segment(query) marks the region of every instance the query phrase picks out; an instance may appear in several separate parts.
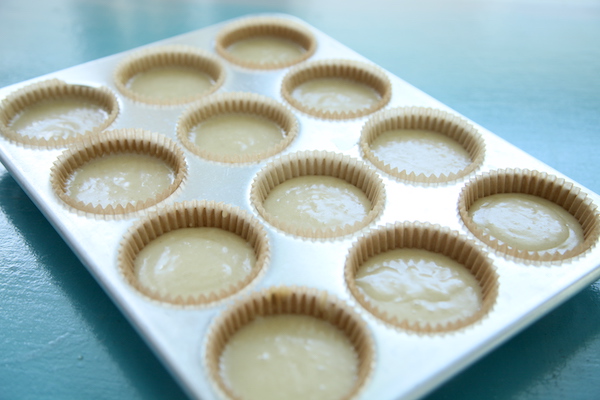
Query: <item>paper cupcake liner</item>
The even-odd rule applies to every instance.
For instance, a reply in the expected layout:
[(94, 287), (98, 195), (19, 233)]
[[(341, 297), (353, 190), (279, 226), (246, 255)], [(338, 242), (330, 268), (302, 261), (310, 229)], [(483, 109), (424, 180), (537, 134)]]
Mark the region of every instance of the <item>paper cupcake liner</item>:
[[(0, 133), (12, 142), (26, 146), (52, 148), (62, 147), (80, 140), (84, 137), (97, 134), (110, 126), (115, 120), (119, 113), (119, 106), (116, 96), (108, 89), (104, 87), (94, 87), (69, 83), (56, 79), (51, 79), (26, 86), (8, 95), (2, 102), (0, 106)], [(96, 105), (108, 113), (108, 117), (99, 125), (91, 130), (83, 132), (78, 135), (65, 138), (57, 137), (48, 139), (20, 134), (11, 127), (11, 123), (15, 117), (32, 105), (44, 101), (60, 100), (62, 99), (76, 99), (84, 103)]]
[[(259, 161), (279, 153), (289, 146), (298, 134), (299, 126), (296, 118), (285, 106), (267, 97), (251, 93), (223, 93), (208, 97), (188, 107), (180, 117), (177, 126), (177, 134), (180, 141), (191, 151), (202, 158), (214, 161), (228, 163), (249, 163)], [(189, 139), (189, 132), (196, 126), (214, 116), (233, 113), (240, 114), (240, 113), (256, 115), (272, 121), (282, 129), (284, 135), (281, 141), (275, 145), (258, 153), (227, 155), (216, 154), (198, 146)]]
[[(252, 184), (251, 191), (251, 200), (257, 211), (268, 223), (282, 231), (301, 237), (313, 239), (324, 239), (340, 237), (351, 234), (365, 227), (375, 220), (381, 213), (385, 204), (385, 188), (382, 180), (374, 171), (362, 162), (345, 155), (324, 151), (304, 151), (280, 157), (270, 163), (258, 173)], [(274, 188), (285, 181), (302, 176), (329, 176), (341, 179), (357, 187), (364, 193), (371, 203), (371, 208), (365, 218), (352, 224), (324, 229), (313, 229), (298, 227), (284, 221), (270, 214), (263, 206), (265, 200)]]
[(228, 342), (235, 333), (258, 317), (265, 317), (286, 314), (310, 316), (327, 322), (339, 329), (347, 336), (356, 351), (358, 362), (358, 375), (353, 387), (343, 399), (352, 399), (357, 397), (371, 376), (375, 362), (375, 353), (373, 339), (364, 321), (349, 307), (328, 293), (302, 287), (286, 287), (282, 286), (261, 291), (238, 301), (219, 315), (210, 328), (205, 347), (205, 368), (218, 393), (224, 398), (231, 399), (239, 399), (225, 382), (220, 371), (220, 362), (221, 356)]
[[(73, 145), (63, 152), (54, 163), (50, 175), (50, 182), (54, 192), (72, 211), (100, 215), (107, 217), (127, 214), (153, 206), (175, 193), (182, 185), (187, 173), (187, 167), (182, 150), (170, 139), (159, 134), (137, 129), (118, 129), (120, 130), (107, 131), (95, 137), (87, 138)], [(162, 160), (173, 169), (175, 175), (174, 180), (167, 188), (153, 198), (122, 204), (103, 206), (79, 201), (67, 195), (67, 182), (74, 172), (88, 162), (112, 154), (144, 154)]]
[[(300, 25), (285, 19), (270, 17), (253, 17), (234, 22), (228, 25), (220, 31), (215, 40), (215, 49), (218, 54), (228, 61), (239, 66), (251, 69), (266, 70), (285, 68), (304, 61), (309, 58), (315, 53), (317, 45), (317, 41), (311, 32)], [(257, 36), (268, 36), (290, 40), (300, 46), (306, 51), (297, 59), (286, 61), (260, 62), (245, 60), (240, 58), (228, 51), (228, 47), (238, 41)]]
[[(476, 171), (483, 163), (485, 152), (485, 143), (476, 128), (464, 119), (444, 111), (436, 109), (421, 107), (403, 107), (383, 111), (376, 114), (366, 122), (362, 129), (359, 145), (364, 157), (379, 169), (388, 174), (401, 180), (428, 184), (435, 183), (451, 182), (462, 178)], [(467, 151), (471, 159), (471, 163), (466, 167), (460, 170), (452, 172), (426, 175), (422, 173), (417, 174), (413, 171), (401, 170), (388, 164), (376, 156), (371, 149), (371, 145), (379, 136), (385, 132), (398, 129), (420, 129), (434, 131), (445, 135), (454, 140)]]
[[(191, 46), (181, 45), (170, 45), (148, 48), (134, 53), (123, 60), (116, 68), (114, 74), (114, 81), (117, 88), (122, 94), (135, 101), (143, 103), (161, 106), (170, 106), (186, 104), (200, 99), (218, 90), (225, 81), (225, 70), (219, 61), (209, 53)], [(210, 89), (191, 96), (169, 99), (161, 99), (137, 93), (127, 87), (127, 83), (137, 74), (153, 69), (154, 67), (177, 66), (190, 67), (206, 74), (214, 81)]]
[[(372, 65), (352, 60), (320, 60), (296, 66), (284, 77), (281, 88), (282, 97), (295, 108), (305, 113), (321, 119), (342, 120), (362, 117), (370, 114), (386, 106), (390, 102), (392, 90), (390, 81), (383, 71)], [(380, 100), (370, 107), (347, 111), (338, 111), (322, 110), (305, 105), (292, 96), (293, 90), (300, 85), (313, 79), (330, 78), (342, 78), (369, 86), (375, 90), (380, 96)]]
[[(270, 249), (266, 231), (256, 219), (247, 213), (236, 207), (211, 201), (187, 201), (167, 206), (149, 214), (128, 231), (121, 244), (118, 259), (119, 268), (125, 279), (133, 288), (146, 297), (159, 302), (180, 306), (196, 306), (209, 305), (229, 297), (246, 288), (263, 273), (270, 259)], [(219, 228), (237, 235), (244, 239), (253, 247), (256, 258), (255, 265), (250, 274), (238, 282), (234, 283), (225, 289), (217, 290), (208, 294), (201, 294), (185, 297), (150, 290), (142, 286), (135, 275), (134, 268), (134, 263), (137, 256), (143, 248), (155, 239), (166, 233), (179, 229), (201, 227)]]
[[(596, 245), (600, 234), (600, 222), (597, 207), (588, 196), (573, 184), (548, 173), (523, 169), (500, 169), (472, 178), (461, 192), (458, 204), (458, 212), (465, 226), (480, 240), (502, 255), (509, 258), (515, 258), (528, 263), (535, 263), (548, 262), (556, 264), (560, 264), (565, 260), (580, 256)], [(470, 208), (476, 200), (488, 196), (502, 193), (519, 193), (533, 195), (550, 201), (560, 206), (574, 216), (583, 229), (584, 241), (572, 249), (564, 252), (554, 251), (529, 251), (514, 248), (494, 238), (485, 232), (475, 224), (469, 213)]]
[[(459, 330), (478, 322), (488, 314), (495, 304), (498, 293), (498, 276), (490, 259), (487, 255), (476, 243), (457, 232), (444, 227), (427, 223), (415, 222), (398, 222), (370, 231), (356, 240), (349, 252), (346, 261), (344, 273), (347, 287), (358, 303), (380, 320), (394, 327), (421, 334), (445, 333)], [(355, 280), (356, 273), (367, 260), (381, 253), (401, 248), (414, 249), (420, 249), (446, 256), (462, 265), (470, 271), (479, 283), (482, 295), (482, 301), (479, 310), (470, 316), (446, 323), (433, 324), (427, 321), (401, 320), (378, 308), (357, 286)]]

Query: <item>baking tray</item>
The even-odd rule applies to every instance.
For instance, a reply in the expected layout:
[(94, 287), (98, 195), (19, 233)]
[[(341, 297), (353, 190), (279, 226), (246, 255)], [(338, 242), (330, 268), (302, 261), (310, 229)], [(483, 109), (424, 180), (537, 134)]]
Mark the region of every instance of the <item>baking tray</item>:
[[(52, 149), (25, 147), (0, 137), (0, 155), (1, 161), (94, 277), (192, 398), (211, 399), (218, 397), (203, 367), (205, 336), (212, 322), (230, 303), (247, 293), (278, 285), (292, 285), (320, 289), (333, 294), (353, 308), (367, 323), (376, 344), (376, 361), (374, 371), (360, 397), (366, 399), (410, 399), (422, 396), (586, 286), (600, 278), (600, 250), (596, 245), (581, 257), (558, 264), (526, 265), (522, 262), (488, 251), (499, 275), (499, 293), (493, 310), (481, 321), (455, 333), (420, 335), (389, 327), (359, 306), (345, 287), (343, 273), (346, 256), (353, 242), (360, 233), (333, 240), (305, 240), (282, 232), (265, 223), (271, 249), (271, 260), (265, 274), (243, 292), (213, 306), (184, 309), (149, 301), (129, 286), (116, 267), (120, 243), (127, 230), (140, 219), (140, 214), (109, 220), (88, 216), (68, 210), (53, 192), (49, 181), (50, 169), (64, 148)], [(485, 160), (475, 173), (449, 184), (431, 185), (405, 183), (381, 174), (386, 188), (386, 205), (382, 215), (362, 231), (398, 221), (424, 221), (450, 228), (473, 238), (457, 214), (457, 199), (466, 182), (475, 175), (504, 168), (517, 168), (541, 171), (571, 180), (470, 120), (485, 140)], [(132, 51), (127, 51), (0, 89), (0, 98), (33, 82), (56, 78), (72, 84), (109, 87), (118, 98), (121, 113), (110, 129), (141, 128), (167, 136), (176, 141), (175, 125), (185, 106), (157, 107), (134, 102), (121, 95), (113, 82), (113, 72), (118, 63)], [(189, 172), (185, 187), (159, 205), (195, 199), (219, 201), (239, 207), (260, 219), (250, 200), (250, 186), (254, 177), (273, 157), (258, 163), (233, 166), (203, 160), (184, 149)], [(291, 108), (300, 123), (300, 131), (296, 140), (280, 154), (287, 154), (305, 150), (326, 150), (361, 159), (358, 143), (361, 128), (369, 117), (343, 121), (319, 120)], [(241, 91), (262, 94), (284, 103), (279, 88), (286, 69), (259, 72), (238, 67), (223, 60), (227, 78), (218, 92)], [(459, 115), (443, 104), (386, 71), (392, 85), (392, 97), (386, 109), (405, 106), (433, 107)], [(309, 61), (336, 58), (369, 61), (311, 26), (290, 16), (268, 14), (293, 20), (309, 29), (317, 39), (318, 48)], [(191, 45), (214, 53), (214, 37), (231, 20), (220, 24), (144, 46), (175, 44)], [(574, 182), (598, 205), (599, 196)]]

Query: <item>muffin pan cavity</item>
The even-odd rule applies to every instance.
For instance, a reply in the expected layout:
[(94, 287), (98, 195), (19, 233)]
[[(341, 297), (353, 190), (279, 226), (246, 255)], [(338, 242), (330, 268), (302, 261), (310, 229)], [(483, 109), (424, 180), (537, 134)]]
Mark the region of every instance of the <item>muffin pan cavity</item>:
[(169, 106), (188, 103), (201, 98), (216, 91), (223, 83), (225, 79), (225, 72), (220, 62), (213, 56), (197, 48), (190, 46), (166, 46), (145, 49), (133, 54), (121, 62), (114, 72), (114, 81), (120, 92), (131, 99), (144, 103)]
[(372, 113), (387, 105), (391, 97), (391, 85), (385, 73), (374, 66), (351, 60), (337, 59), (339, 60), (321, 60), (296, 66), (284, 77), (281, 88), (281, 93), (284, 99), (295, 108), (305, 113), (318, 118), (336, 120), (351, 119), (361, 117)]
[(419, 107), (408, 107), (387, 110), (373, 116), (363, 127), (360, 140), (360, 146), (363, 156), (371, 162), (379, 169), (401, 180), (423, 183), (441, 183), (459, 179), (475, 171), (483, 162), (485, 147), (483, 140), (474, 127), (465, 120), (442, 110)]
[(218, 391), (227, 399), (289, 399), (324, 398), (346, 399), (355, 398), (371, 374), (375, 355), (372, 339), (362, 320), (350, 309), (341, 302), (327, 293), (296, 287), (277, 287), (255, 294), (238, 302), (225, 311), (213, 325), (206, 344), (206, 364)]
[(119, 114), (119, 106), (116, 96), (105, 87), (95, 87), (84, 85), (69, 84), (56, 78), (28, 85), (16, 91), (2, 100), (0, 111), (0, 132), (8, 139), (26, 145), (44, 147), (62, 147), (79, 140), (86, 136), (91, 136), (100, 132), (112, 124)]
[(209, 97), (188, 107), (179, 120), (177, 130), (179, 140), (191, 151), (201, 157), (209, 160), (233, 164), (242, 163), (256, 162), (281, 152), (292, 142), (297, 135), (299, 129), (296, 117), (286, 108), (279, 103), (266, 97), (250, 93), (225, 93)]
[(141, 293), (152, 299), (176, 305), (206, 305), (230, 296), (249, 285), (265, 269), (269, 259), (269, 245), (266, 233), (260, 224), (253, 218), (237, 208), (220, 203), (192, 201), (174, 204), (148, 216), (129, 232), (121, 245), (119, 263), (121, 271), (129, 283)]
[(285, 68), (303, 61), (314, 55), (317, 45), (316, 40), (311, 32), (301, 25), (285, 19), (268, 17), (254, 17), (240, 20), (232, 23), (221, 30), (216, 39), (215, 49), (223, 58), (236, 65), (250, 69), (265, 70)]
[(141, 130), (123, 129), (103, 133), (89, 140), (85, 140), (64, 151), (55, 162), (50, 173), (50, 181), (56, 195), (67, 205), (75, 209), (89, 213), (111, 216), (129, 213), (150, 207), (169, 197), (179, 188), (187, 174), (187, 166), (182, 152), (176, 144), (162, 135)]

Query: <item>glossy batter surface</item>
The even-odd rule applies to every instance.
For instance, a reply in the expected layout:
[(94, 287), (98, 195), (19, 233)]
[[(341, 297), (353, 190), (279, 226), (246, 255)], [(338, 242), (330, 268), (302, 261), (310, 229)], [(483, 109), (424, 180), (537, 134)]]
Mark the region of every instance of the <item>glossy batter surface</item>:
[(65, 98), (41, 101), (33, 104), (29, 106), (12, 120), (10, 124), (11, 128), (21, 135), (36, 138), (42, 138), (46, 139), (61, 138), (65, 139), (83, 134), (101, 125), (108, 118), (108, 113), (103, 109), (97, 105), (86, 102), (80, 99)]
[(221, 373), (226, 383), (244, 400), (297, 400), (340, 399), (350, 391), (357, 377), (358, 363), (357, 355), (350, 341), (340, 330), (329, 323), (312, 317), (301, 315), (276, 315), (262, 318), (258, 318), (234, 334), (226, 346), (221, 358)]
[(301, 103), (306, 106), (323, 111), (337, 112), (354, 111), (370, 107), (377, 103), (381, 97), (376, 90), (365, 84), (342, 78), (318, 78), (312, 79), (296, 87), (292, 92), (292, 96)]
[(356, 283), (359, 288), (376, 307), (401, 321), (440, 324), (451, 322), (469, 317), (479, 310), (481, 305), (481, 289), (479, 283), (467, 268), (446, 256), (419, 249), (396, 249), (382, 253), (367, 260), (356, 273)]
[(151, 199), (168, 188), (174, 180), (174, 170), (163, 161), (157, 158), (142, 154), (113, 154), (93, 159), (76, 170), (66, 182), (66, 194), (72, 198), (87, 204), (106, 206), (111, 205), (124, 204)]
[(184, 297), (205, 294), (225, 289), (242, 280), (249, 275), (255, 264), (256, 257), (252, 246), (241, 237), (231, 232), (218, 228), (200, 227), (202, 228), (184, 228), (175, 230), (160, 236), (145, 246), (135, 259), (135, 275), (142, 286), (149, 291)]
[(574, 216), (555, 203), (537, 196), (519, 193), (508, 193), (489, 196), (477, 200), (471, 207), (469, 211), (474, 223), (491, 236), (517, 249), (533, 251), (568, 251), (583, 242), (583, 232), (581, 226)]
[(358, 188), (341, 179), (329, 176), (303, 176), (285, 181), (274, 188), (264, 202), (264, 207), (267, 213), (298, 228), (304, 228), (323, 229), (339, 227), (355, 223), (365, 218), (371, 207), (371, 203), (364, 193)]
[(163, 99), (167, 100), (183, 98), (200, 94), (209, 90), (215, 81), (207, 74), (195, 68), (182, 66), (165, 66), (163, 67), (156, 67), (134, 75), (127, 83), (127, 87), (138, 94), (158, 99)]
[(266, 118), (257, 115), (237, 113), (217, 115), (212, 117), (193, 128), (190, 132), (190, 140), (201, 149), (220, 155), (253, 154), (262, 152), (279, 143), (283, 138), (283, 131), (276, 123)]
[(241, 60), (253, 62), (261, 64), (290, 62), (299, 59), (306, 51), (297, 43), (289, 39), (265, 35), (263, 36), (256, 36), (237, 41), (228, 47), (227, 51)]
[(384, 132), (374, 140), (370, 147), (376, 157), (399, 171), (415, 172), (415, 174), (434, 175), (456, 173), (465, 168), (472, 162), (468, 152), (459, 143), (445, 135), (434, 131), (415, 129), (399, 129)]

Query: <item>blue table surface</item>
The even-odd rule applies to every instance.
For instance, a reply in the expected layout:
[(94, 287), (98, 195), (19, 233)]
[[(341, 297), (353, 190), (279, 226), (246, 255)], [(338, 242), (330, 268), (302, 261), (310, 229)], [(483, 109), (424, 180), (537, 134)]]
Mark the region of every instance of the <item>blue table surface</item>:
[[(281, 0), (235, 1), (149, 0), (0, 0), (0, 87), (251, 13), (280, 12), (297, 16), (561, 172), (588, 189), (599, 194), (600, 104), (600, 1), (571, 0), (461, 0), (385, 1)], [(0, 399), (184, 399), (185, 394), (10, 175), (0, 165)], [(596, 282), (431, 393), (428, 399), (600, 399), (600, 282)]]

